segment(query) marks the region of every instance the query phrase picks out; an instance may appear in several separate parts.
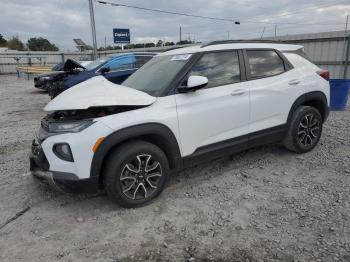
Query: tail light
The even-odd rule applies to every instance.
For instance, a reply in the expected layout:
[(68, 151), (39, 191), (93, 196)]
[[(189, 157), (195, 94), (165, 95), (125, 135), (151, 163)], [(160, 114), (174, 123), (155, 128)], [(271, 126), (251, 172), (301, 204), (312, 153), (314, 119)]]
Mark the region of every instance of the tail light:
[(324, 79), (328, 81), (329, 81), (330, 77), (330, 74), (328, 70), (320, 70), (316, 72), (316, 73)]

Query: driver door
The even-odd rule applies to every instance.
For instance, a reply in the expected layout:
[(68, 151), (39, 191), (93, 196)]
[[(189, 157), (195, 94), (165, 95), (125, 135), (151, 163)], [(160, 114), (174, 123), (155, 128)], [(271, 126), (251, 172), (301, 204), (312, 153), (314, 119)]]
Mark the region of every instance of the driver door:
[(194, 92), (180, 93), (175, 95), (176, 100), (182, 153), (183, 156), (200, 156), (210, 151), (215, 151), (214, 155), (218, 157), (226, 150), (229, 150), (236, 146), (238, 150), (242, 147), (246, 146), (248, 141), (246, 137), (236, 139), (249, 133), (249, 118), (250, 102), (249, 87), (247, 82), (242, 81), (239, 50), (231, 50), (229, 51), (219, 51), (204, 53), (202, 57), (196, 62), (190, 71), (189, 75), (198, 75), (207, 77), (209, 81), (207, 86)]

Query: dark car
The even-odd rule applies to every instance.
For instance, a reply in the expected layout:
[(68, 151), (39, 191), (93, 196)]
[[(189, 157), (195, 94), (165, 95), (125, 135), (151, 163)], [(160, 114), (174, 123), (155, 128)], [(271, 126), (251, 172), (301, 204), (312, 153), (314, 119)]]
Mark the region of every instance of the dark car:
[(64, 73), (64, 64), (66, 64), (62, 62), (52, 67), (51, 71), (46, 73), (40, 74), (34, 77), (34, 86), (39, 89), (46, 90), (47, 92), (47, 83), (51, 80), (56, 76), (60, 74)]
[(144, 64), (150, 60), (157, 53), (138, 52), (140, 53), (125, 53), (114, 55), (113, 56), (100, 58), (90, 63), (84, 67), (78, 64), (74, 66), (72, 65), (66, 70), (64, 74), (59, 74), (53, 77), (48, 83), (48, 90), (49, 94), (52, 98), (71, 87), (86, 80), (98, 75), (103, 75), (110, 81), (116, 84), (120, 84)]

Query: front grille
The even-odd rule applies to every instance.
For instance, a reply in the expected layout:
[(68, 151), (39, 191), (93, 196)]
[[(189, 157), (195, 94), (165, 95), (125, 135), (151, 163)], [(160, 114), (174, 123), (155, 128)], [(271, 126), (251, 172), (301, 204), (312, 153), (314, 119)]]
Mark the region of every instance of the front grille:
[(35, 140), (33, 140), (31, 148), (30, 164), (30, 170), (32, 171), (38, 168), (46, 171), (49, 170), (49, 164), (47, 159), (41, 146), (39, 142)]

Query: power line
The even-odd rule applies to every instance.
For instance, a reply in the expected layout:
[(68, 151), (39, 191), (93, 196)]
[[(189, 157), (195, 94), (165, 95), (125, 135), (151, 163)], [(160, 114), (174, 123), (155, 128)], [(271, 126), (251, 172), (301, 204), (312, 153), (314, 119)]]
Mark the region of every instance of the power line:
[[(118, 3), (106, 1), (94, 0), (96, 2), (102, 4), (114, 6), (119, 7), (117, 6), (147, 11), (162, 13), (177, 15), (182, 16), (198, 18), (212, 20), (220, 21), (233, 22), (236, 24), (240, 24), (240, 22), (248, 23), (263, 24), (276, 24), (276, 22), (262, 21), (246, 20), (240, 21), (240, 19), (233, 19), (225, 18), (213, 17), (197, 15), (192, 14), (184, 13), (169, 11), (158, 9), (149, 8)], [(278, 22), (278, 24), (303, 25), (330, 25), (330, 24), (308, 23), (283, 22)], [(335, 24), (335, 23), (332, 25), (339, 25), (339, 23)]]
[(215, 20), (224, 21), (228, 21), (236, 23), (240, 24), (239, 23), (239, 21), (232, 19), (219, 18), (206, 16), (195, 15), (184, 13), (183, 13), (168, 11), (157, 9), (148, 8), (135, 6), (123, 4), (104, 1), (95, 0), (95, 2), (97, 2), (101, 4), (107, 4), (113, 6), (118, 6), (136, 9), (142, 10), (155, 12), (162, 13), (177, 15), (185, 16), (189, 17), (193, 17), (198, 18)]

